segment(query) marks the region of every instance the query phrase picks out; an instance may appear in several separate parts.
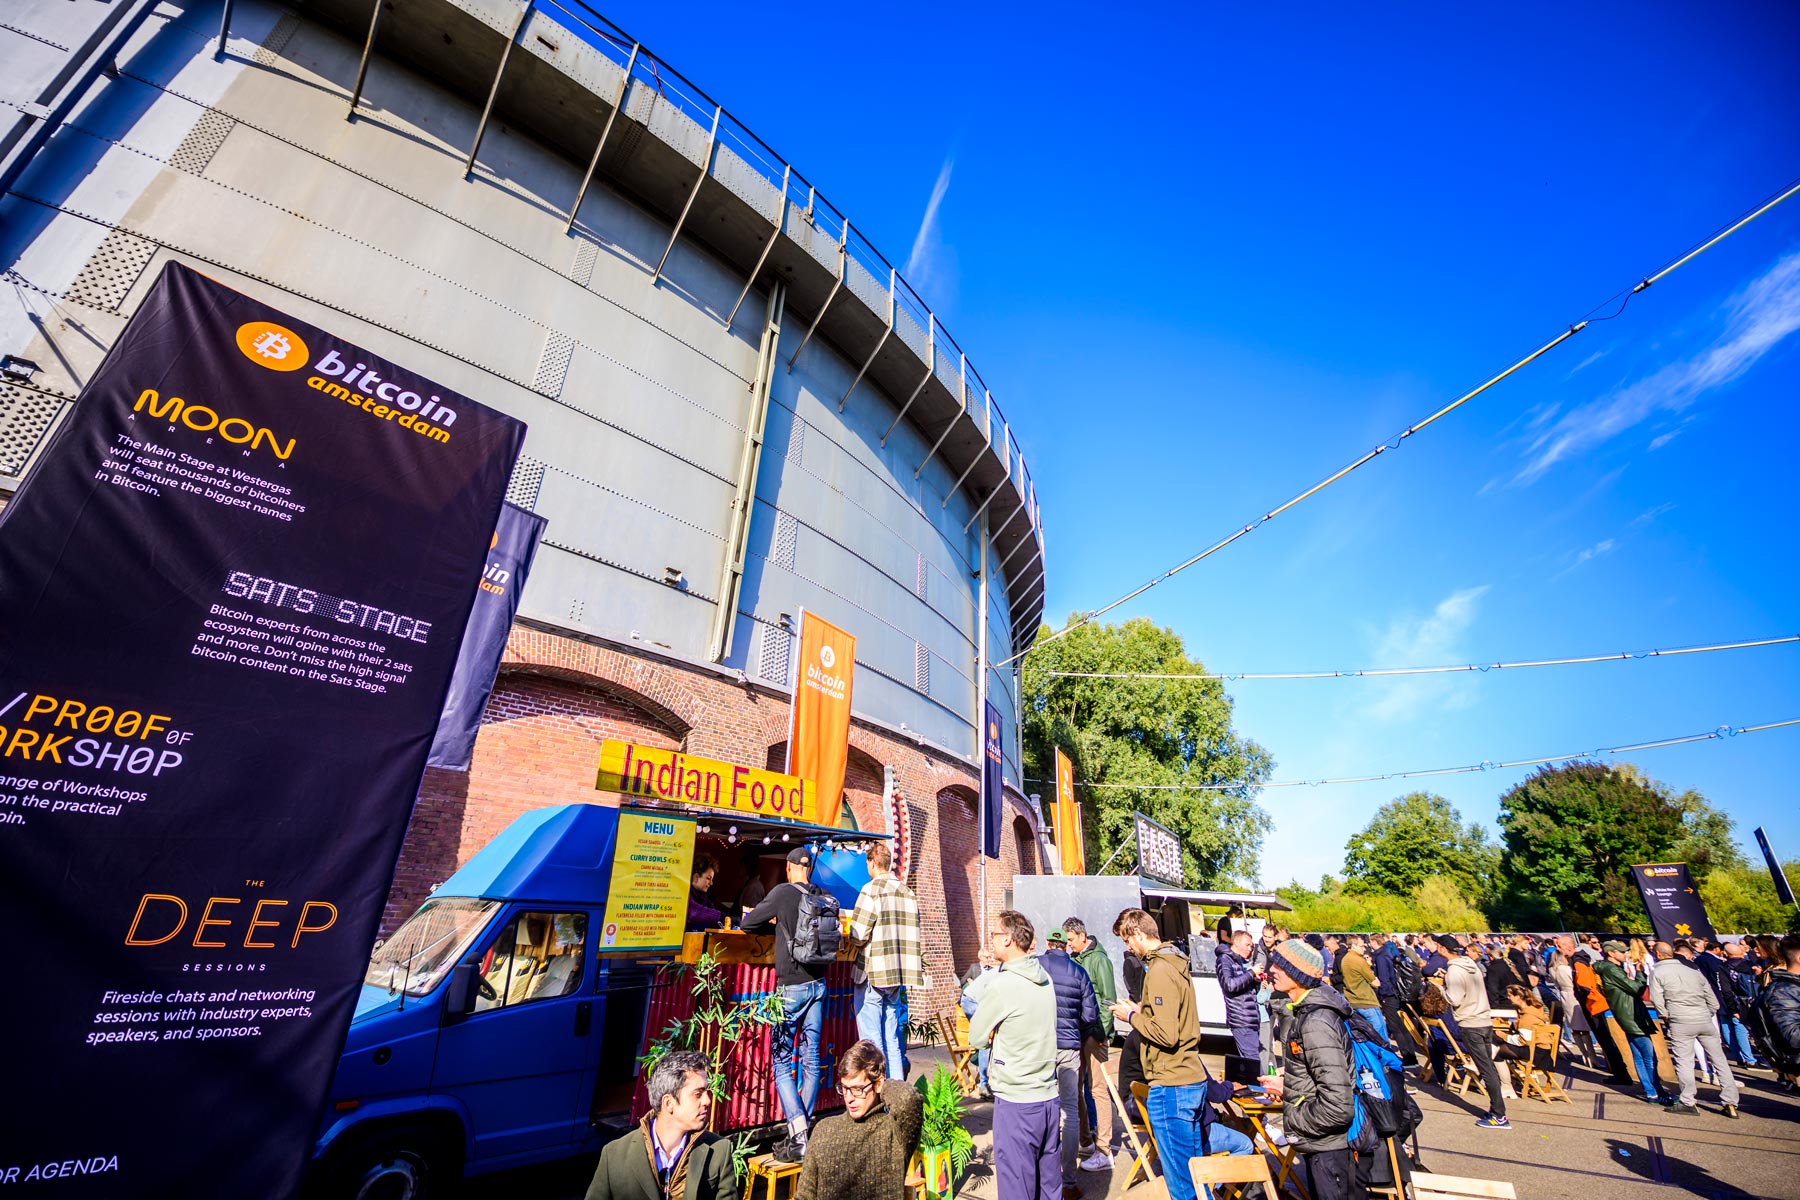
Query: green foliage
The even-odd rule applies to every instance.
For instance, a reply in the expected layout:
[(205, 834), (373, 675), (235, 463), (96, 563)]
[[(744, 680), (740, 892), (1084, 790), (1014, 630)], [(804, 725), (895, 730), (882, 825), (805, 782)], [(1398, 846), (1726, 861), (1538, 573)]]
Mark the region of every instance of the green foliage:
[(1632, 767), (1583, 762), (1541, 769), (1501, 797), (1500, 820), (1504, 844), (1501, 863), (1502, 885), (1511, 904), (1523, 906), (1538, 902), (1568, 928), (1650, 932), (1648, 920), (1631, 874), (1633, 864), (1675, 860), (1678, 849), (1706, 854), (1708, 867), (1723, 847), (1733, 853), (1730, 819), (1716, 812), (1695, 792), (1679, 797)]
[[(1715, 867), (1698, 887), (1713, 927), (1723, 933), (1770, 933), (1778, 931), (1800, 931), (1800, 917), (1795, 907), (1782, 904), (1775, 891), (1773, 882), (1764, 864), (1722, 869)], [(1800, 862), (1788, 862), (1783, 867), (1790, 882), (1800, 878)]]
[(1327, 875), (1318, 891), (1294, 883), (1274, 891), (1295, 910), (1276, 921), (1294, 932), (1401, 932), (1486, 930), (1487, 919), (1450, 879), (1434, 876), (1423, 881), (1409, 896), (1354, 890)]
[(923, 1100), (923, 1117), (919, 1146), (923, 1151), (948, 1151), (954, 1172), (959, 1173), (966, 1167), (972, 1156), (974, 1145), (972, 1136), (963, 1124), (963, 1096), (955, 1075), (949, 1068), (941, 1066), (929, 1076), (923, 1076), (914, 1082)]
[(1114, 785), (1237, 784), (1219, 791), (1136, 791), (1132, 786), (1080, 789), (1089, 862), (1096, 869), (1132, 834), (1132, 811), (1140, 811), (1174, 830), (1182, 844), (1186, 882), (1198, 887), (1221, 887), (1256, 878), (1262, 837), (1273, 827), (1269, 814), (1254, 802), (1255, 788), (1268, 778), (1274, 765), (1268, 751), (1232, 730), (1232, 704), (1220, 681), (1050, 678), (1053, 671), (1204, 674), (1203, 666), (1187, 657), (1180, 637), (1140, 618), (1120, 624), (1090, 624), (1041, 647), (1024, 660), (1022, 688), (1024, 773), (1030, 778), (1053, 779), (1055, 746), (1069, 754), (1078, 780)]
[(1427, 880), (1439, 875), (1452, 882), (1464, 907), (1468, 903), (1460, 897), (1484, 898), (1491, 894), (1500, 851), (1479, 823), (1463, 824), (1459, 813), (1444, 797), (1416, 791), (1384, 805), (1364, 829), (1349, 840), (1344, 866), (1349, 890), (1411, 897)]
[(750, 1160), (757, 1154), (757, 1146), (751, 1141), (750, 1131), (746, 1130), (737, 1133), (731, 1140), (732, 1164), (735, 1176), (740, 1187), (743, 1187), (748, 1176)]

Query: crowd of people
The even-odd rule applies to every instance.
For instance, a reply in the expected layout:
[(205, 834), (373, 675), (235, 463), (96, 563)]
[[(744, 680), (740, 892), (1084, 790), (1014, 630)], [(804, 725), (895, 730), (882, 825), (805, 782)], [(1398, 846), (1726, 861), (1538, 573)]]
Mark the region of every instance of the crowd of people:
[[(1261, 1129), (1291, 1150), (1312, 1200), (1358, 1197), (1388, 1178), (1377, 1146), (1420, 1119), (1407, 1094), (1445, 1079), (1451, 1058), (1479, 1078), (1487, 1107), (1478, 1128), (1508, 1130), (1509, 1061), (1530, 1061), (1539, 1038), (1558, 1036), (1558, 1051), (1581, 1059), (1675, 1116), (1698, 1113), (1700, 1084), (1718, 1088), (1719, 1112), (1735, 1119), (1741, 1094), (1735, 1071), (1768, 1066), (1790, 1090), (1800, 1069), (1800, 936), (1645, 943), (1578, 935), (1306, 934), (1221, 920), (1216, 936), (1167, 941), (1154, 914), (1135, 908), (1118, 913), (1112, 930), (1126, 949), (1120, 972), (1082, 920), (1071, 917), (1042, 937), (1023, 913), (1005, 909), (988, 922), (986, 946), (964, 974), (961, 997), (984, 1099), (990, 1099), (997, 1200), (1076, 1200), (1079, 1173), (1113, 1170), (1130, 1116), (1115, 1110), (1142, 1083), (1144, 1111), (1165, 1169), (1206, 1154), (1257, 1154), (1273, 1148), (1227, 1119), (1233, 1100), (1280, 1114)], [(837, 957), (838, 914), (809, 883), (810, 851), (790, 852), (786, 879), (743, 909), (745, 928), (773, 930), (783, 1016), (772, 1032), (776, 1086), (788, 1131), (774, 1157), (802, 1164), (795, 1197), (901, 1200), (920, 1135), (922, 1100), (907, 1083), (907, 992), (924, 981), (918, 902), (893, 872), (887, 846), (868, 850), (870, 877), (841, 933), (852, 944), (858, 1041), (838, 1058), (836, 1083), (846, 1111), (815, 1124), (825, 965)], [(706, 1056), (684, 1051), (664, 1056), (647, 1082), (651, 1112), (603, 1153), (587, 1200), (736, 1200), (729, 1145), (709, 1132), (712, 1097)], [(1210, 954), (1240, 1069), (1215, 1079), (1203, 1056), (1191, 954)], [(1196, 1200), (1186, 1170), (1164, 1169), (1171, 1200)], [(1673, 1089), (1658, 1079), (1656, 1036), (1662, 1037), (1675, 1070)], [(1404, 1170), (1393, 1144), (1386, 1161)]]

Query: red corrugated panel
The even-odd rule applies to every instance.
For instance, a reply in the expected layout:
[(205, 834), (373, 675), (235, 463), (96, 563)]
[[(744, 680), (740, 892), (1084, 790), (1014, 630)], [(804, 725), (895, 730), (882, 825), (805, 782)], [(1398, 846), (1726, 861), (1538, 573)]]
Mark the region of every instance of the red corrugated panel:
[[(724, 1132), (779, 1123), (783, 1119), (773, 1075), (772, 1028), (755, 1027), (726, 1052), (723, 1060), (729, 1091), (723, 1110), (714, 1112), (714, 1130)], [(820, 1050), (820, 1089), (815, 1111), (824, 1112), (843, 1107), (835, 1086), (837, 1058), (857, 1039), (849, 963), (839, 962), (828, 969), (826, 1000)], [(694, 1010), (694, 997), (688, 977), (680, 974), (652, 989), (644, 1034), (637, 1051), (641, 1056), (672, 1020), (689, 1018)], [(730, 992), (734, 1000), (752, 1000), (775, 991), (774, 966), (735, 964), (727, 967)], [(645, 1082), (640, 1079), (633, 1097), (632, 1119), (639, 1119), (649, 1110)]]

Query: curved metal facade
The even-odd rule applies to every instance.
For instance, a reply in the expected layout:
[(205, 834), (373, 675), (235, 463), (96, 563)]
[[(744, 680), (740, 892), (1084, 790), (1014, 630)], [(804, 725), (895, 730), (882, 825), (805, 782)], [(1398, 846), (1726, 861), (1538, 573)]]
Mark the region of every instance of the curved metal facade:
[[(0, 30), (0, 96), (49, 135), (0, 202), (0, 350), (37, 363), (32, 376), (0, 382), (0, 495), (12, 489), (165, 260), (175, 257), (528, 421), (531, 430), (511, 498), (549, 518), (546, 538), (520, 611), (527, 622), (785, 685), (793, 620), (804, 605), (858, 636), (857, 713), (967, 758), (975, 740), (981, 563), (987, 550), (989, 657), (1022, 651), (1042, 612), (1043, 560), (1035, 491), (1010, 430), (964, 353), (903, 281), (807, 181), (678, 75), (587, 12), (512, 0), (390, 0), (371, 35), (368, 0), (318, 0), (297, 10), (238, 3), (228, 53), (216, 60), (217, 5), (159, 6), (120, 45), (87, 44), (110, 7), (91, 0), (27, 0)], [(63, 112), (29, 108), (67, 69), (98, 53), (118, 63)], [(1012, 721), (1015, 676), (991, 670), (993, 701)], [(1007, 730), (1009, 774), (1017, 784), (1016, 729)], [(355, 119), (346, 116), (369, 44)]]

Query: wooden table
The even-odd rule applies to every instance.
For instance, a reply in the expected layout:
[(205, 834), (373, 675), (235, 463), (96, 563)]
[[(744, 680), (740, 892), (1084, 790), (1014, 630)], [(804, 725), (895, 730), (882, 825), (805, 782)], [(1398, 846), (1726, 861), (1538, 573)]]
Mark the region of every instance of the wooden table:
[(1297, 1151), (1290, 1141), (1280, 1145), (1267, 1130), (1263, 1120), (1268, 1116), (1282, 1114), (1283, 1104), (1258, 1101), (1248, 1095), (1241, 1095), (1233, 1098), (1232, 1106), (1246, 1125), (1253, 1142), (1260, 1140), (1262, 1144), (1277, 1160), (1276, 1184), (1278, 1189), (1289, 1185), (1304, 1200), (1311, 1200), (1297, 1162)]

